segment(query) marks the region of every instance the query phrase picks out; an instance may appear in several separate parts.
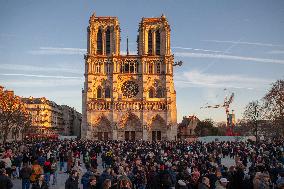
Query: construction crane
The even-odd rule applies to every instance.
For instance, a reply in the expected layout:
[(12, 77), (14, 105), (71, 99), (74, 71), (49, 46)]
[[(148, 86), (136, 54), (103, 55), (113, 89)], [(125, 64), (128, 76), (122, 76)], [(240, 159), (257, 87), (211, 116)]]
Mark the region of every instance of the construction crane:
[[(225, 111), (227, 119), (227, 128), (226, 135), (229, 136), (235, 136), (234, 132), (233, 131), (234, 124), (232, 116), (232, 114), (230, 114), (229, 107), (230, 109), (230, 104), (233, 102), (234, 98), (234, 93), (232, 93), (228, 99), (227, 95), (224, 99), (224, 103), (222, 104), (212, 105), (208, 105), (203, 107), (199, 107), (202, 109), (203, 108), (225, 108)], [(225, 88), (224, 90), (226, 90)]]

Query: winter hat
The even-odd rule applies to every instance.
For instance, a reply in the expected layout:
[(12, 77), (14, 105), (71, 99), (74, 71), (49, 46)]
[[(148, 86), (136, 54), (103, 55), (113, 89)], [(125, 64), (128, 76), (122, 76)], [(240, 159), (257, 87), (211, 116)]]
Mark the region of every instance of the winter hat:
[(186, 185), (185, 181), (181, 180), (178, 180), (178, 181), (179, 186), (186, 186)]
[(220, 181), (222, 183), (228, 183), (229, 181), (225, 178), (221, 178)]

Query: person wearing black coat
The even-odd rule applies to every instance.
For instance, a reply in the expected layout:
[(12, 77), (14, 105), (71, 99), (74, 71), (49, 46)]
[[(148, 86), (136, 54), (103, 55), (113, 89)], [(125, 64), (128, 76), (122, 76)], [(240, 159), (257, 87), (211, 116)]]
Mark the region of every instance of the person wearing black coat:
[(76, 170), (72, 170), (70, 175), (68, 179), (66, 180), (65, 185), (65, 189), (79, 189), (79, 185), (78, 187), (79, 182), (78, 179), (79, 181), (78, 172)]
[(42, 175), (40, 175), (35, 183), (34, 184), (33, 182), (32, 189), (48, 189), (49, 188), (46, 182), (45, 181), (45, 177), (42, 173)]
[(4, 168), (2, 169), (0, 169), (0, 188), (3, 189), (11, 189), (13, 186), (13, 184), (10, 178), (7, 176), (6, 171)]
[(88, 189), (99, 189), (99, 188), (96, 177), (92, 176), (90, 179), (88, 187)]
[(22, 189), (29, 189), (30, 187), (30, 177), (32, 174), (32, 169), (29, 167), (27, 163), (26, 164), (25, 162), (23, 167), (20, 171), (20, 175), (19, 175), (22, 180)]

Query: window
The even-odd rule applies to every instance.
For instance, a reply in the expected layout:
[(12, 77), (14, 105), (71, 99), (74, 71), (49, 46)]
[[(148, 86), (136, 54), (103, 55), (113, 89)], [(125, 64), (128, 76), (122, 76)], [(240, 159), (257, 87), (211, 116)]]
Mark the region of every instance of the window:
[(108, 61), (107, 66), (107, 71), (106, 69), (108, 75), (109, 73), (110, 75), (110, 63)]
[(124, 63), (120, 64), (120, 73), (124, 73), (124, 64), (122, 64)]
[(105, 90), (105, 98), (110, 98), (110, 88), (108, 86)]
[(96, 73), (100, 73), (101, 68), (100, 70), (100, 64), (96, 64)]
[(111, 53), (110, 48), (110, 29), (107, 29), (106, 32), (106, 54), (110, 54)]
[(102, 53), (102, 32), (99, 28), (97, 35), (97, 54), (101, 55)]
[(157, 74), (160, 74), (161, 71), (160, 68), (161, 70), (160, 66), (161, 66), (159, 61), (158, 63), (157, 61), (156, 68)]
[(153, 64), (151, 63), (149, 63), (149, 71), (148, 69), (149, 74), (153, 74)]
[(152, 33), (151, 29), (148, 33), (148, 54), (151, 55), (152, 55)]
[(121, 72), (122, 73), (137, 73), (138, 71), (138, 62), (133, 62), (133, 61), (131, 62), (126, 62), (122, 63), (121, 70), (120, 68)]
[(135, 62), (135, 73), (138, 73), (138, 62), (139, 61)]
[(98, 87), (97, 90), (97, 98), (102, 98), (102, 91), (101, 87)]
[(134, 73), (135, 71), (135, 64), (136, 63), (132, 62), (130, 64), (130, 73)]
[(162, 88), (160, 86), (157, 91), (156, 96), (158, 98), (164, 98), (164, 92)]
[(160, 33), (158, 29), (155, 33), (156, 34), (155, 38), (156, 36), (156, 55), (160, 55)]
[(129, 63), (127, 61), (124, 65), (124, 73), (129, 73)]
[(149, 98), (154, 98), (154, 90), (151, 88), (149, 91)]

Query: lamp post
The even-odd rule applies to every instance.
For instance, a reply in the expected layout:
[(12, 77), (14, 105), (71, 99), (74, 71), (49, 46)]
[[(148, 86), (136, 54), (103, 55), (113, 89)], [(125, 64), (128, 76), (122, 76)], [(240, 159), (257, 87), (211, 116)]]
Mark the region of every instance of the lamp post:
[(259, 140), (258, 133), (258, 121), (260, 114), (259, 116), (260, 110), (260, 105), (258, 101), (253, 101), (251, 104), (251, 113), (253, 117), (253, 122), (255, 130), (256, 143), (258, 144)]
[(256, 144), (258, 144), (258, 124), (257, 120), (259, 115), (258, 112), (257, 107), (258, 109), (258, 104), (257, 102), (254, 108), (254, 118), (255, 126), (255, 130), (256, 134), (255, 132), (256, 140)]

